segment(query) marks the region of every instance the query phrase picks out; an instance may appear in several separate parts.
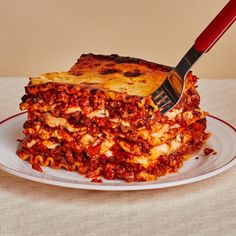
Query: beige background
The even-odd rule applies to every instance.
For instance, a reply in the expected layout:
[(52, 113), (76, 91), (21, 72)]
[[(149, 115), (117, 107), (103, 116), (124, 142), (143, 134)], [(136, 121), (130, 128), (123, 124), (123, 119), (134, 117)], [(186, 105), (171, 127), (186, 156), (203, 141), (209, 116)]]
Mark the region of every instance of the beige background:
[[(192, 44), (195, 39), (204, 28), (217, 14), (227, 2), (227, 0), (152, 0), (67, 0), (24, 0), (18, 1), (0, 0), (0, 27), (1, 31), (0, 44), (0, 76), (31, 76), (50, 71), (58, 71), (67, 70), (81, 54), (91, 52), (105, 54), (117, 53), (121, 55), (128, 55), (174, 66)], [(205, 55), (193, 69), (195, 74), (202, 78), (236, 78), (235, 58), (236, 52), (236, 29), (233, 25), (208, 55)]]

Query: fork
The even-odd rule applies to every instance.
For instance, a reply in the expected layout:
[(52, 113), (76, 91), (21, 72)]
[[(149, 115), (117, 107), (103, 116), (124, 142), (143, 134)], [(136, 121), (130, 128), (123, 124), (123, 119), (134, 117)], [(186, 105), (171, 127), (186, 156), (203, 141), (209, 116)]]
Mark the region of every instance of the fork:
[(187, 73), (196, 61), (200, 58), (202, 54), (208, 52), (212, 47), (227, 30), (234, 22), (236, 18), (236, 0), (230, 0), (226, 5), (221, 11), (198, 37), (195, 41), (194, 44), (184, 56), (174, 69), (172, 69), (168, 74), (165, 80), (158, 89), (155, 90), (151, 95), (153, 100), (160, 110), (161, 113), (164, 114), (175, 106), (180, 100), (183, 94), (184, 89), (185, 77)]

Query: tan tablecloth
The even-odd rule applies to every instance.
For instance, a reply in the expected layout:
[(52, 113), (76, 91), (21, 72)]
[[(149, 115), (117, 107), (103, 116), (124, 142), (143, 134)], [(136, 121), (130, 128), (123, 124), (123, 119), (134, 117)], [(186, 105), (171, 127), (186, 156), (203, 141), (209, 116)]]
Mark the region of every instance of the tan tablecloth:
[[(172, 235), (176, 236), (181, 235), (236, 235), (236, 165), (227, 171), (219, 175), (197, 183), (182, 186), (156, 190), (125, 192), (114, 192), (90, 191), (75, 189), (70, 189), (42, 184), (22, 179), (0, 171), (0, 235), (80, 235), (84, 236), (111, 235)], [(199, 87), (202, 99), (202, 105), (206, 110), (236, 126), (236, 80), (199, 80)], [(24, 92), (23, 86), (27, 83), (27, 79), (21, 78), (0, 78), (0, 120), (18, 112), (18, 104)]]

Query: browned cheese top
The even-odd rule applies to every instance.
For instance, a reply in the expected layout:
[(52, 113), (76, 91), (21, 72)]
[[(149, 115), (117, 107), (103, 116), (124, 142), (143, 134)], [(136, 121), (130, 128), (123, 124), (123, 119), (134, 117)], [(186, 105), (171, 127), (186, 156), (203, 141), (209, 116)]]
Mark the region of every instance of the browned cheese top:
[(171, 68), (166, 66), (161, 65), (143, 60), (129, 57), (121, 57), (117, 55), (112, 55), (108, 56), (89, 54), (83, 54), (78, 60), (76, 64), (67, 72), (54, 73), (47, 73), (37, 77), (31, 78), (31, 85), (36, 85), (50, 82), (59, 83), (71, 84), (79, 86), (88, 86), (94, 88), (111, 90), (124, 93), (131, 95), (144, 96), (149, 96), (163, 82)]

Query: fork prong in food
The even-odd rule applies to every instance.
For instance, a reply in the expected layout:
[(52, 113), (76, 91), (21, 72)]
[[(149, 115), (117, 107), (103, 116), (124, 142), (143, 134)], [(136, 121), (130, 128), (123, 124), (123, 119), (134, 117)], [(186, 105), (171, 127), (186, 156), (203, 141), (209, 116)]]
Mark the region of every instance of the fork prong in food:
[(158, 96), (155, 96), (153, 99), (154, 102), (157, 103), (163, 99), (166, 95), (163, 90), (162, 93), (158, 94)]
[(179, 99), (179, 98), (176, 93), (169, 81), (167, 78), (160, 87), (159, 89), (162, 89), (167, 95), (172, 102), (176, 103)]
[(164, 91), (163, 90), (160, 86), (159, 88), (154, 91), (151, 95), (153, 98), (160, 96)]
[(165, 106), (161, 107), (160, 110), (162, 114), (164, 114), (168, 111), (173, 107), (173, 105), (170, 101), (169, 103), (165, 104)]
[(158, 107), (161, 108), (164, 106), (166, 105), (164, 104), (168, 104), (166, 103), (171, 102), (169, 98), (170, 97), (164, 96), (163, 99), (158, 102), (157, 103)]

